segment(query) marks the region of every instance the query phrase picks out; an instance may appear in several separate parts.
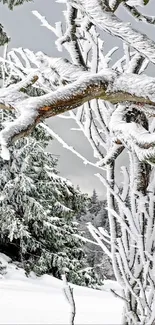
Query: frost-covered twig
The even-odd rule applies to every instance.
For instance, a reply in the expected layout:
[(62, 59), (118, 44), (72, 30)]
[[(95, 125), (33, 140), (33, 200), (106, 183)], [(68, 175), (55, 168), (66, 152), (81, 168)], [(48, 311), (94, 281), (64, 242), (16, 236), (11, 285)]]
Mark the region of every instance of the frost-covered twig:
[(122, 1), (124, 6), (133, 16), (136, 20), (148, 23), (149, 24), (153, 24), (154, 26), (155, 22), (155, 16), (148, 16), (144, 14), (143, 14), (134, 6), (129, 5), (125, 2), (127, 1)]
[(82, 0), (78, 1), (78, 3), (74, 0), (69, 0), (76, 8), (80, 10), (87, 15), (91, 22), (101, 29), (108, 32), (113, 35), (122, 39), (139, 52), (144, 56), (148, 58), (152, 63), (155, 63), (155, 46), (154, 42), (149, 39), (145, 34), (143, 34), (132, 28), (130, 24), (122, 22), (115, 14), (109, 11), (106, 5), (98, 0)]
[(111, 254), (109, 250), (106, 246), (102, 241), (100, 237), (100, 232), (89, 222), (88, 224), (87, 222), (87, 227), (92, 236), (96, 241), (105, 253), (111, 258)]
[[(112, 187), (110, 185), (101, 174), (95, 174), (95, 176), (97, 176), (109, 191), (115, 198), (118, 203), (120, 204), (121, 208), (124, 212), (126, 216), (130, 223), (130, 226), (132, 230), (133, 234), (135, 237), (136, 238), (138, 234), (138, 230), (137, 229), (134, 221), (132, 217), (131, 211), (129, 209), (122, 200)], [(112, 206), (112, 211), (116, 210), (113, 207)], [(110, 209), (111, 209), (111, 207), (107, 207)]]
[(115, 290), (111, 289), (110, 288), (110, 292), (112, 292), (112, 293), (115, 297), (120, 299), (126, 302), (127, 300), (122, 296), (118, 294)]
[(74, 325), (74, 321), (76, 314), (76, 308), (73, 292), (73, 287), (72, 289), (70, 285), (69, 285), (67, 281), (65, 273), (64, 275), (63, 273), (62, 278), (64, 285), (64, 292), (68, 302), (70, 304), (71, 308), (71, 318), (70, 325)]
[(33, 15), (34, 15), (40, 20), (42, 24), (41, 26), (45, 27), (50, 30), (57, 36), (59, 36), (59, 33), (58, 33), (56, 28), (52, 27), (47, 21), (45, 17), (41, 15), (38, 11), (34, 10), (32, 11)]
[[(45, 124), (41, 123), (41, 126), (46, 129), (49, 133), (50, 134), (60, 143), (62, 144), (64, 148), (70, 151), (83, 161), (84, 165), (90, 165), (94, 167), (97, 167), (96, 164), (91, 162), (88, 160), (78, 152), (71, 146), (70, 146), (57, 134)], [(102, 167), (98, 167), (99, 168), (103, 170), (103, 168)]]

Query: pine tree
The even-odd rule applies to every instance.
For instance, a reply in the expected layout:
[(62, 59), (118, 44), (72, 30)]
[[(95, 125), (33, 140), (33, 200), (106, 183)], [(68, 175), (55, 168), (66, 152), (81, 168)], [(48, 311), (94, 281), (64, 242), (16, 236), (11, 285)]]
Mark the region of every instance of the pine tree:
[(4, 30), (2, 25), (0, 23), (0, 46), (2, 46), (6, 43), (8, 43), (9, 39), (7, 36), (6, 32)]
[[(108, 220), (107, 209), (106, 208), (107, 204), (106, 200), (99, 200), (96, 190), (94, 189), (91, 197), (87, 198), (87, 202), (85, 212), (85, 214), (81, 214), (79, 225), (80, 230), (83, 231), (84, 236), (90, 240), (94, 240), (94, 239), (87, 228), (87, 223), (90, 222), (91, 224), (97, 228), (102, 226), (109, 234), (109, 224)], [(99, 277), (103, 277), (109, 279), (114, 279), (114, 274), (112, 268), (111, 262), (109, 258), (103, 251), (100, 247), (89, 242), (86, 242), (84, 249), (89, 266), (97, 273), (98, 273)]]
[[(13, 10), (13, 8), (24, 3), (25, 2), (29, 2), (33, 0), (0, 0), (0, 3), (7, 4), (8, 8), (11, 10)], [(2, 25), (0, 23), (0, 46), (2, 46), (7, 43), (8, 43), (10, 39), (9, 38), (4, 30)]]
[(75, 283), (85, 285), (95, 285), (97, 278), (92, 272), (86, 269), (86, 263), (83, 251), (83, 242), (76, 236), (77, 232), (77, 224), (73, 221), (73, 215), (80, 210), (79, 203), (82, 195), (79, 191), (75, 190), (70, 182), (59, 176), (56, 170), (56, 161), (51, 154), (44, 151), (50, 139), (50, 137), (38, 126), (35, 132), (28, 138), (22, 140), (18, 140), (11, 148), (11, 157), (10, 161), (0, 160), (0, 243), (1, 251), (11, 257), (12, 259), (20, 262), (27, 272), (33, 271), (38, 275), (48, 273), (60, 278), (64, 271), (68, 276), (68, 280)]
[(94, 215), (94, 219), (95, 217), (98, 213), (100, 211), (101, 205), (99, 200), (98, 197), (96, 190), (94, 188), (92, 196), (90, 197), (90, 201), (88, 205), (88, 212), (90, 212), (90, 214)]
[(0, 0), (0, 2), (4, 3), (2, 4), (7, 4), (9, 9), (12, 10), (13, 10), (14, 7), (22, 4), (25, 2), (29, 2), (32, 0)]

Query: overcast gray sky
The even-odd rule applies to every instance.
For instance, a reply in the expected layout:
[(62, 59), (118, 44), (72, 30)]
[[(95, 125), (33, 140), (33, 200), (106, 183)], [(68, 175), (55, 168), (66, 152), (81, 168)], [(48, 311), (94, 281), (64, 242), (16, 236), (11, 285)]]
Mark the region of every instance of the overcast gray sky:
[[(14, 9), (14, 11), (10, 11), (7, 6), (0, 3), (0, 21), (5, 27), (5, 29), (11, 38), (10, 47), (19, 47), (28, 48), (34, 51), (40, 50), (53, 57), (58, 56), (59, 58), (63, 54), (57, 51), (55, 45), (55, 39), (54, 34), (47, 29), (40, 26), (40, 23), (35, 16), (32, 15), (31, 10), (37, 10), (46, 17), (49, 22), (54, 25), (56, 21), (59, 21), (63, 19), (62, 11), (66, 7), (61, 4), (55, 3), (55, 0), (34, 0), (34, 3), (27, 3)], [(59, 156), (59, 170), (62, 175), (70, 179), (75, 185), (79, 184), (83, 192), (91, 193), (95, 187), (101, 198), (104, 197), (104, 189), (101, 183), (94, 175), (97, 171), (97, 169), (84, 165), (80, 160), (71, 153), (62, 147), (58, 142), (54, 140), (50, 148), (53, 153)], [(68, 144), (75, 147), (82, 154), (92, 161), (94, 161), (92, 150), (86, 140), (81, 134), (80, 132), (71, 131), (70, 129), (75, 126), (73, 122), (56, 117), (57, 118), (51, 118), (48, 122), (51, 128), (61, 136), (63, 137)], [(145, 23), (137, 23), (120, 7), (117, 14), (122, 19), (126, 21), (131, 21), (134, 27), (139, 29), (144, 32), (150, 37), (155, 40), (155, 27), (146, 25)], [(106, 50), (110, 49), (113, 46), (120, 45), (122, 49), (122, 43), (120, 40), (104, 34), (105, 44)], [(155, 0), (152, 0), (145, 10), (146, 15), (147, 14), (155, 15)], [(148, 73), (153, 74), (151, 65), (148, 72)], [(119, 164), (123, 164), (123, 157), (119, 163)]]

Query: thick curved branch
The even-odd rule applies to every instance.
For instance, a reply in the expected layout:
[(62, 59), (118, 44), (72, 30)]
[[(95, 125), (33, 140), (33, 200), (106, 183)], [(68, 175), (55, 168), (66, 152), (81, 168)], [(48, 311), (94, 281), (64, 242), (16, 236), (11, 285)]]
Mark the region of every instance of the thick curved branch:
[[(145, 120), (145, 115), (138, 110), (137, 107), (128, 107), (125, 105), (120, 104), (116, 109), (112, 115), (110, 123), (110, 130), (113, 132), (115, 141), (119, 140), (126, 147), (131, 151), (136, 154), (140, 162), (155, 163), (155, 134), (151, 134), (148, 130), (147, 120)], [(134, 121), (132, 118), (132, 110), (134, 114)], [(130, 110), (128, 115), (128, 109)]]
[(145, 57), (147, 57), (151, 62), (155, 64), (155, 43), (146, 36), (148, 35), (143, 34), (132, 28), (130, 23), (125, 23), (120, 20), (104, 3), (99, 0), (79, 0), (78, 2), (74, 0), (69, 0), (74, 6), (88, 16), (89, 20), (95, 25), (101, 29), (113, 35), (122, 39), (139, 52)]
[(103, 74), (92, 75), (87, 72), (83, 77), (72, 83), (59, 88), (55, 91), (45, 95), (37, 97), (30, 97), (22, 92), (23, 89), (37, 80), (37, 76), (30, 76), (23, 81), (16, 84), (5, 89), (0, 89), (0, 104), (1, 108), (12, 109), (17, 113), (17, 119), (13, 122), (7, 124), (0, 134), (0, 140), (3, 148), (11, 143), (11, 141), (19, 137), (25, 136), (27, 134), (33, 129), (35, 125), (46, 118), (60, 114), (78, 107), (84, 103), (90, 101), (91, 99), (98, 98), (111, 101), (113, 103), (117, 103), (126, 101), (135, 103), (150, 104), (152, 108), (153, 116), (155, 113), (155, 79), (147, 76), (139, 76), (132, 74), (126, 74), (120, 75), (110, 69), (106, 69)]

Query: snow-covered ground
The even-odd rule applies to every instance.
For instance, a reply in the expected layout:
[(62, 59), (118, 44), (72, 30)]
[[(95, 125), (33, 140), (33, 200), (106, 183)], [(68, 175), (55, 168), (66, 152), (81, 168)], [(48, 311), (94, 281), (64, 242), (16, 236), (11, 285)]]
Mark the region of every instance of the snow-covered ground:
[[(63, 281), (56, 279), (51, 276), (45, 275), (39, 278), (32, 274), (31, 277), (27, 278), (23, 270), (18, 268), (13, 264), (8, 262), (8, 258), (4, 255), (0, 253), (0, 260), (7, 268), (7, 273), (0, 278), (0, 324), (70, 324), (70, 306), (63, 292)], [(100, 291), (77, 286), (73, 285), (74, 291), (73, 289), (76, 305), (76, 311), (75, 324), (121, 324), (121, 316), (123, 304), (122, 300), (114, 297), (112, 293), (108, 292), (109, 288), (111, 285), (118, 288), (115, 283), (110, 281), (105, 283), (105, 287), (104, 291)]]

